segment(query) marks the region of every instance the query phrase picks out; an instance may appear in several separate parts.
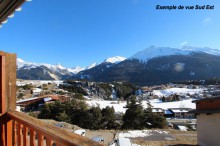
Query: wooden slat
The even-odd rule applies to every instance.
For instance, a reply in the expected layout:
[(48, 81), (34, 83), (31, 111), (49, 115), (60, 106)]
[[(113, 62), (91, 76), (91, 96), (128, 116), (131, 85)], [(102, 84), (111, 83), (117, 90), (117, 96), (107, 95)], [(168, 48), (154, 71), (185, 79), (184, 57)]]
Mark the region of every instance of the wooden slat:
[(30, 145), (32, 146), (36, 146), (35, 139), (35, 135), (36, 137), (34, 129), (31, 129), (30, 127)]
[(0, 120), (1, 124), (0, 126), (1, 126), (0, 130), (1, 128), (1, 137), (0, 137), (2, 141), (1, 142), (1, 146), (6, 146), (6, 140), (5, 131), (6, 133), (5, 127), (6, 129), (5, 125), (5, 121), (4, 117), (5, 119), (4, 115), (5, 116), (4, 114), (1, 118), (1, 122)]
[(46, 138), (46, 146), (52, 146), (52, 140), (50, 138)]
[(7, 146), (12, 146), (12, 141), (13, 143), (12, 139), (12, 135), (13, 131), (12, 133), (13, 128), (12, 130), (13, 125), (12, 127), (12, 121), (10, 117), (7, 117), (7, 122), (6, 135), (6, 140)]
[(13, 136), (12, 134), (13, 138), (13, 146), (17, 146), (17, 128), (16, 121), (13, 121)]
[(22, 146), (22, 134), (21, 123), (19, 121), (17, 124), (18, 129), (17, 130), (18, 135), (17, 133), (18, 137), (17, 136), (18, 139), (18, 146)]
[(23, 145), (25, 146), (29, 146), (28, 143), (29, 145), (28, 136), (28, 129), (25, 124), (23, 127)]
[(44, 136), (40, 133), (38, 133), (38, 146), (43, 146), (44, 138)]

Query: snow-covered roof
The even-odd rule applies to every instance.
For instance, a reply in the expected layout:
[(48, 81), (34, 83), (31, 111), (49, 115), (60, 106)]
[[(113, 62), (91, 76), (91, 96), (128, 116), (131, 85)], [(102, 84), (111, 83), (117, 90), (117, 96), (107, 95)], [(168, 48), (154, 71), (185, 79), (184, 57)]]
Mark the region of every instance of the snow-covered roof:
[(44, 102), (47, 102), (53, 99), (50, 97), (46, 97), (48, 98), (44, 98)]
[(176, 113), (189, 112), (187, 110), (175, 109), (170, 109), (175, 113)]
[(173, 113), (169, 110), (165, 110), (164, 113), (168, 115), (172, 114)]
[(178, 128), (182, 131), (187, 131), (187, 127), (185, 126), (178, 126)]
[(164, 110), (159, 108), (154, 108), (153, 107), (152, 112), (156, 112), (154, 113), (159, 112), (164, 112)]
[(35, 93), (40, 93), (42, 90), (38, 88), (34, 88), (33, 91)]
[(157, 130), (130, 130), (126, 132), (120, 132), (119, 134), (119, 138), (130, 138), (143, 137), (147, 137), (153, 135), (153, 133), (156, 133), (154, 132), (161, 134), (168, 134), (168, 133), (167, 131)]
[(131, 142), (129, 138), (120, 138), (117, 140), (118, 146), (132, 146)]
[(30, 98), (21, 100), (16, 101), (16, 103), (19, 103), (29, 101), (34, 100), (39, 98), (37, 97), (32, 97), (34, 98)]
[(92, 140), (97, 142), (101, 142), (104, 141), (104, 138), (99, 136), (97, 137), (93, 137)]
[(86, 130), (82, 129), (78, 130), (75, 130), (74, 133), (80, 135), (82, 135), (86, 133)]

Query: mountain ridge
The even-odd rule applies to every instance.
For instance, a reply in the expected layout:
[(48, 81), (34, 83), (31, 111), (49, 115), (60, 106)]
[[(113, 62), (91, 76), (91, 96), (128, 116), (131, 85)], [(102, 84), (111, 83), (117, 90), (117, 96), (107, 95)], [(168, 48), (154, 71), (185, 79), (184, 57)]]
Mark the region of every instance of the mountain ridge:
[(194, 79), (204, 79), (212, 77), (220, 77), (220, 50), (216, 49), (212, 49), (207, 47), (194, 47), (186, 46), (180, 49), (176, 48), (164, 47), (158, 47), (152, 46), (141, 51), (136, 53), (127, 59), (123, 57), (117, 56), (106, 59), (101, 63), (97, 64), (93, 64), (89, 67), (85, 68), (78, 67), (75, 73), (71, 72), (75, 68), (66, 68), (59, 64), (55, 66), (47, 64), (40, 64), (38, 65), (33, 63), (32, 67), (31, 63), (27, 62), (27, 64), (22, 66), (22, 62), (24, 65), (26, 61), (20, 60), (19, 68), (17, 72), (18, 78), (29, 79), (63, 79), (61, 80), (70, 79), (85, 79), (91, 81), (102, 82), (123, 81), (127, 81), (139, 85), (143, 85), (164, 84), (175, 81), (189, 80)]
[(157, 57), (167, 56), (174, 55), (189, 55), (193, 53), (201, 53), (201, 52), (213, 55), (219, 55), (220, 57), (220, 50), (218, 49), (214, 49), (206, 47), (198, 47), (184, 46), (181, 48), (162, 47), (159, 47), (151, 46), (143, 50), (136, 53), (130, 57), (128, 58), (131, 59), (137, 59), (141, 61), (148, 61), (150, 59)]
[[(45, 63), (37, 63), (27, 62), (20, 58), (17, 58), (17, 77), (23, 79), (43, 79), (41, 80), (54, 79), (56, 80), (61, 79), (66, 79), (71, 77), (72, 76), (73, 76), (81, 71), (91, 69), (96, 66), (100, 64), (102, 64), (100, 63), (93, 63), (90, 65), (86, 67), (84, 67), (76, 66), (71, 68), (67, 68), (63, 66), (60, 64), (53, 65)], [(109, 63), (107, 62), (112, 62), (112, 64), (117, 63), (121, 61), (126, 59), (125, 57), (117, 56), (113, 57), (111, 57), (104, 60), (102, 63)], [(35, 70), (34, 72), (32, 71)], [(40, 73), (41, 72), (43, 73)], [(43, 76), (44, 75), (46, 76)]]

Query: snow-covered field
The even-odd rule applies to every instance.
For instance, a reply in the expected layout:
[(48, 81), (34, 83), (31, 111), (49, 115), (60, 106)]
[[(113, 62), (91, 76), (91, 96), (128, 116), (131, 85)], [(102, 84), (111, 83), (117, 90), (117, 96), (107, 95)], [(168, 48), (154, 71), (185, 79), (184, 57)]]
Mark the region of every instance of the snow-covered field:
[[(164, 109), (173, 108), (190, 108), (195, 109), (195, 103), (192, 103), (192, 99), (182, 100), (183, 101), (167, 102), (163, 102), (157, 99), (153, 99), (155, 100), (150, 100), (150, 101), (153, 106), (153, 108), (160, 108)], [(121, 102), (113, 101), (108, 101), (94, 100), (90, 100), (85, 102), (91, 106), (100, 106), (101, 109), (106, 107), (107, 106), (114, 107), (115, 111), (116, 112), (120, 112), (125, 113), (126, 109), (127, 108), (123, 108), (126, 106), (126, 101), (119, 101)], [(142, 104), (144, 108), (147, 108), (147, 101), (143, 101)]]
[(173, 94), (184, 95), (189, 94), (191, 95), (196, 94), (200, 94), (202, 93), (204, 89), (196, 89), (180, 88), (169, 88), (171, 89), (159, 90), (153, 90), (153, 94), (158, 96), (160, 97), (165, 96), (165, 97)]
[(120, 138), (131, 138), (142, 137), (146, 137), (154, 134), (152, 133), (155, 132), (159, 134), (168, 134), (168, 133), (167, 131), (157, 130), (132, 130), (130, 131), (124, 132), (120, 132), (119, 135)]
[(17, 80), (16, 83), (17, 86), (23, 86), (27, 84), (31, 84), (37, 86), (37, 85), (41, 85), (50, 83), (54, 83), (57, 84), (58, 87), (60, 83), (61, 84), (64, 82), (61, 80)]
[(185, 126), (178, 126), (178, 128), (182, 131), (187, 131), (187, 127)]

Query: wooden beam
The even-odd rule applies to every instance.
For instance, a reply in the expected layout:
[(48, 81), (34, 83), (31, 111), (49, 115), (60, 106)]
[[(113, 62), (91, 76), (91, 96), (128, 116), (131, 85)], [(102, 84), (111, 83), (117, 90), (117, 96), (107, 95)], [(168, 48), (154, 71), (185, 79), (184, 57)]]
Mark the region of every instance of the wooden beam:
[(16, 9), (22, 5), (25, 1), (26, 0), (3, 0), (0, 5), (0, 24), (4, 21), (8, 19), (8, 15), (9, 16), (14, 13), (15, 9)]

